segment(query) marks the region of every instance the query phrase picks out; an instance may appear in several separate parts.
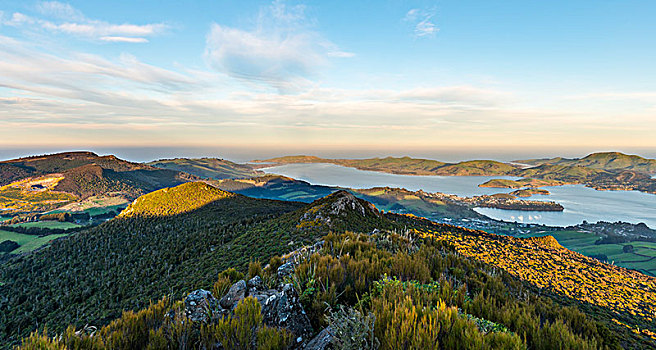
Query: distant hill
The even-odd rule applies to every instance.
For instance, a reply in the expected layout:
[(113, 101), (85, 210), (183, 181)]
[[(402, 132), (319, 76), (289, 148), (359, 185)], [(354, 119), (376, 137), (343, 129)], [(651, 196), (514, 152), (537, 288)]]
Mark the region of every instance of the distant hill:
[[(134, 163), (119, 159), (114, 156), (100, 156), (91, 152), (68, 152), (63, 153), (22, 158), (0, 162), (0, 187), (0, 192), (3, 198), (15, 198), (31, 205), (16, 206), (8, 202), (0, 202), (0, 206), (18, 210), (36, 210), (40, 208), (53, 208), (55, 203), (49, 203), (46, 207), (42, 201), (37, 198), (36, 194), (41, 193), (48, 194), (47, 198), (64, 194), (68, 195), (67, 201), (77, 200), (83, 200), (89, 197), (114, 193), (129, 199), (133, 199), (143, 194), (168, 186), (172, 186), (196, 179), (194, 176), (178, 171), (161, 169), (140, 163)], [(8, 196), (7, 192), (17, 192)], [(63, 205), (66, 201), (59, 201)]]
[(648, 159), (635, 155), (629, 155), (618, 152), (601, 152), (594, 153), (582, 158), (574, 158), (570, 159), (561, 157), (553, 158), (519, 160), (515, 162), (533, 165), (540, 165), (547, 164), (560, 165), (579, 166), (597, 169), (608, 170), (632, 170), (652, 174), (656, 174), (656, 159)]
[[(327, 311), (340, 306), (364, 311), (351, 315), (343, 332), (357, 332), (367, 314), (376, 316), (369, 326), (383, 349), (408, 348), (408, 339), (414, 339), (428, 348), (438, 345), (447, 348), (574, 348), (635, 349), (652, 348), (656, 337), (652, 316), (656, 310), (656, 279), (636, 272), (602, 263), (565, 249), (551, 237), (520, 239), (435, 223), (411, 215), (383, 214), (369, 203), (341, 190), (308, 204), (257, 199), (227, 193), (203, 183), (189, 183), (142, 196), (118, 217), (95, 228), (55, 242), (50, 247), (0, 265), (0, 318), (0, 340), (7, 348), (36, 327), (47, 327), (50, 334), (58, 334), (70, 323), (77, 329), (87, 325), (102, 326), (116, 319), (112, 326), (95, 333), (95, 338), (127, 343), (139, 335), (140, 345), (157, 340), (159, 345), (175, 345), (181, 331), (187, 341), (200, 341), (197, 332), (187, 332), (189, 321), (179, 314), (182, 303), (162, 303), (156, 313), (149, 301), (166, 295), (175, 302), (197, 288), (212, 289), (218, 299), (231, 286), (247, 285), (239, 280), (261, 275), (264, 290), (285, 283), (299, 294), (292, 299), (301, 305), (316, 335), (338, 316)], [(226, 333), (241, 323), (229, 322), (217, 329)], [(67, 333), (67, 337), (78, 337), (93, 342), (83, 334)], [(283, 263), (289, 274), (286, 278), (277, 267)], [(248, 261), (271, 262), (269, 268)], [(299, 349), (304, 338), (289, 345)], [(145, 309), (141, 314), (120, 311)]]
[[(517, 181), (494, 179), (480, 185), (484, 187), (506, 187), (517, 188), (537, 186), (556, 186), (566, 184), (582, 184), (600, 190), (634, 190), (656, 194), (656, 180), (648, 176), (648, 171), (656, 170), (656, 160), (645, 159), (637, 156), (630, 156), (615, 152), (593, 154), (581, 159), (570, 159), (560, 158), (521, 160), (511, 163), (506, 163), (490, 160), (475, 160), (456, 163), (445, 163), (433, 160), (417, 159), (408, 157), (396, 158), (392, 157), (363, 159), (327, 159), (310, 156), (291, 156), (252, 161), (256, 163), (261, 163), (260, 167), (276, 165), (300, 163), (328, 163), (365, 170), (406, 175), (469, 176), (516, 176), (525, 178)], [(534, 165), (527, 168), (521, 164)]]
[(150, 162), (146, 164), (154, 167), (184, 172), (190, 174), (203, 178), (214, 179), (218, 180), (223, 179), (248, 178), (261, 175), (264, 173), (254, 170), (253, 166), (246, 164), (239, 164), (227, 160), (215, 158), (196, 158), (192, 159), (184, 158), (176, 158), (174, 159), (163, 159)]
[(211, 182), (215, 186), (223, 190), (242, 194), (250, 197), (283, 200), (299, 201), (308, 203), (328, 195), (338, 190), (337, 188), (333, 187), (317, 185), (313, 185), (307, 182), (277, 175), (265, 175), (263, 176), (241, 179), (227, 179)]
[(407, 175), (433, 175), (452, 176), (485, 175), (506, 175), (517, 169), (515, 166), (500, 162), (489, 160), (480, 160), (468, 161), (457, 163), (446, 163), (434, 160), (413, 158), (409, 157), (393, 157), (361, 159), (328, 159), (311, 156), (287, 156), (283, 157), (252, 161), (256, 163), (263, 163), (260, 167), (276, 165), (302, 163), (328, 163), (365, 170)]

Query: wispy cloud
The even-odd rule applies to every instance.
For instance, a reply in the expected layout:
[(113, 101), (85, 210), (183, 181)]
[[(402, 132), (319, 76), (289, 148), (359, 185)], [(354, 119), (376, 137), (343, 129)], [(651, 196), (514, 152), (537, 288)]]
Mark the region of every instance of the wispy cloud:
[(86, 17), (84, 16), (82, 12), (74, 8), (69, 4), (56, 1), (43, 1), (38, 3), (36, 7), (39, 12), (43, 15), (64, 20), (73, 21), (87, 21)]
[(353, 53), (343, 51), (336, 45), (312, 30), (314, 20), (307, 17), (304, 5), (288, 6), (283, 1), (276, 1), (261, 10), (252, 29), (238, 29), (217, 24), (213, 24), (208, 35), (205, 56), (210, 66), (219, 71), (240, 79), (268, 85), (284, 91), (292, 91), (302, 86), (307, 87), (320, 68), (327, 65), (330, 57), (343, 58), (352, 57)]
[(0, 16), (0, 24), (19, 28), (29, 31), (39, 30), (54, 33), (62, 33), (88, 39), (109, 42), (142, 43), (148, 42), (147, 38), (160, 34), (167, 30), (169, 26), (163, 23), (135, 24), (128, 23), (116, 24), (88, 18), (81, 12), (70, 5), (55, 1), (48, 1), (37, 4), (37, 10), (44, 17), (38, 17), (16, 12), (10, 16)]
[(403, 21), (408, 23), (412, 26), (413, 30), (413, 34), (417, 37), (432, 37), (436, 35), (439, 31), (438, 26), (434, 22), (433, 18), (434, 18), (436, 14), (436, 10), (433, 9), (427, 10), (415, 8), (408, 11), (404, 17)]

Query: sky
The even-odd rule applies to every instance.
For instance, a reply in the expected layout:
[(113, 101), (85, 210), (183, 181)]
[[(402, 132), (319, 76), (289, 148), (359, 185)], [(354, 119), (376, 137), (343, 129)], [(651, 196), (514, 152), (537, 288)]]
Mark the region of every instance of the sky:
[(656, 156), (656, 2), (650, 0), (454, 1), (189, 1), (58, 1), (4, 0), (0, 2), (0, 157), (40, 151), (83, 149), (130, 154), (133, 159), (156, 158), (158, 148), (164, 155), (213, 155), (244, 159), (293, 153), (348, 156), (408, 154), (446, 158), (458, 156), (581, 156), (593, 151), (615, 150)]

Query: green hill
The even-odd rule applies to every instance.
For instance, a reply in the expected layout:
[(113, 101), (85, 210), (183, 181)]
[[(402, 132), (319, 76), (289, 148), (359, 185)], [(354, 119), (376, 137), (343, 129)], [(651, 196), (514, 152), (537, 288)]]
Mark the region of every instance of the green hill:
[(656, 159), (648, 159), (635, 155), (629, 155), (618, 152), (601, 152), (590, 154), (582, 158), (575, 158), (569, 159), (560, 157), (554, 158), (520, 160), (516, 162), (525, 164), (536, 165), (549, 164), (560, 165), (579, 166), (605, 170), (632, 170), (652, 174), (656, 174)]
[(466, 161), (458, 163), (445, 165), (436, 170), (436, 175), (465, 176), (480, 176), (503, 175), (509, 175), (517, 169), (515, 166), (509, 164), (496, 161), (486, 160), (473, 160), (471, 161)]
[(147, 217), (156, 216), (167, 216), (183, 214), (196, 210), (216, 201), (225, 199), (236, 196), (235, 194), (223, 191), (207, 184), (202, 182), (190, 182), (171, 188), (164, 188), (139, 197), (122, 212), (118, 215), (121, 217), (129, 217), (142, 216)]
[(147, 163), (148, 165), (159, 168), (173, 170), (183, 172), (197, 176), (201, 178), (221, 180), (219, 179), (227, 179), (248, 178), (262, 175), (262, 173), (257, 171), (251, 166), (247, 164), (239, 164), (227, 160), (214, 158), (199, 158), (195, 159), (181, 158), (163, 159)]

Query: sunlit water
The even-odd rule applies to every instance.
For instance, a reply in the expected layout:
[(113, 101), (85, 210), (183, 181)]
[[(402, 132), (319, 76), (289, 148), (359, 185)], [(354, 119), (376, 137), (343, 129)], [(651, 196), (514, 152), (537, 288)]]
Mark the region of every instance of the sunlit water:
[[(635, 223), (643, 222), (652, 228), (656, 228), (656, 195), (643, 193), (636, 191), (599, 191), (580, 185), (569, 185), (567, 186), (545, 187), (551, 194), (547, 196), (537, 195), (528, 198), (535, 200), (546, 200), (559, 202), (566, 209), (562, 212), (541, 212), (519, 211), (484, 208), (477, 208), (476, 211), (492, 218), (507, 221), (544, 224), (552, 226), (566, 226), (578, 224), (585, 220), (589, 222), (604, 221), (621, 221)], [(439, 192), (467, 196), (510, 192), (513, 189), (483, 188), (477, 185), (494, 178), (517, 179), (513, 177), (485, 176), (421, 176), (399, 175), (353, 169), (331, 164), (292, 164), (261, 169), (266, 172), (278, 174), (309, 182), (313, 184), (357, 188), (368, 188), (382, 186), (405, 188), (412, 191), (421, 190), (428, 192)]]

